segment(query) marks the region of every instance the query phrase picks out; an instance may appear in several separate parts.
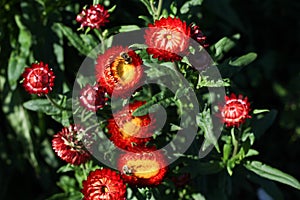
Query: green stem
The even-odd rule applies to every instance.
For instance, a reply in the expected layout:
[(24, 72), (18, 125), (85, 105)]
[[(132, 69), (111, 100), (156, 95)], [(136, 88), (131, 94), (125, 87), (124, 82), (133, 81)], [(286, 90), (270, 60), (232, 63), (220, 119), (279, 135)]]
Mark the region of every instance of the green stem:
[(232, 155), (233, 158), (237, 153), (239, 144), (238, 140), (236, 140), (234, 130), (236, 129), (232, 128), (231, 131), (232, 143), (234, 147)]
[(46, 94), (46, 96), (45, 94), (46, 98), (50, 101), (48, 102), (51, 102), (52, 105), (60, 110), (67, 110), (71, 111), (72, 110), (64, 107), (63, 107), (53, 100), (51, 96), (50, 98), (50, 96)]
[(93, 0), (93, 5), (95, 5), (100, 4), (100, 0)]
[(159, 0), (158, 6), (156, 14), (157, 20), (159, 18), (162, 8), (163, 0)]
[(101, 30), (102, 29), (94, 29), (95, 34), (97, 35), (100, 41), (101, 45), (101, 49), (100, 50), (102, 54), (104, 53), (106, 48), (105, 43), (105, 37), (104, 39), (103, 34)]

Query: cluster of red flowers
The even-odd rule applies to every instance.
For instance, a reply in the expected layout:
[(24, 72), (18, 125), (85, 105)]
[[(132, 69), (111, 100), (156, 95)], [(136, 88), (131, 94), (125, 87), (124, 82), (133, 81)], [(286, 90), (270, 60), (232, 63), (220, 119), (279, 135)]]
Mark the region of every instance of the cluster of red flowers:
[[(99, 169), (91, 172), (86, 180), (82, 182), (83, 187), (82, 192), (85, 200), (104, 199), (125, 199), (126, 189), (126, 183), (139, 186), (153, 186), (161, 183), (167, 171), (166, 156), (153, 146), (147, 146), (152, 139), (152, 135), (155, 129), (155, 122), (149, 114), (144, 116), (133, 116), (133, 112), (146, 102), (136, 101), (128, 105), (129, 109), (124, 108), (114, 114), (114, 118), (108, 119), (107, 127), (109, 138), (116, 146), (128, 152), (121, 154), (117, 161), (117, 166), (119, 173), (109, 169)], [(107, 49), (105, 53), (98, 56), (95, 70), (97, 84), (92, 86), (88, 84), (81, 89), (79, 100), (81, 105), (90, 111), (95, 112), (104, 107), (108, 99), (107, 95), (111, 96), (124, 97), (134, 92), (145, 76), (141, 58), (131, 49), (118, 46)], [(144, 36), (148, 54), (161, 61), (180, 61), (184, 55), (188, 54), (189, 41), (191, 37), (204, 47), (207, 47), (206, 38), (197, 25), (192, 24), (188, 26), (178, 18), (167, 17), (157, 20), (147, 28)], [(57, 155), (63, 160), (74, 165), (80, 165), (91, 159), (90, 148), (93, 143), (92, 137), (80, 126), (73, 124), (63, 129), (53, 136), (52, 146)], [(23, 86), (29, 93), (38, 95), (47, 94), (52, 90), (55, 76), (46, 63), (34, 63), (23, 72)], [(237, 127), (243, 123), (249, 118), (250, 104), (247, 97), (233, 95), (226, 96), (225, 104), (219, 106), (220, 116), (227, 127), (232, 126)], [(102, 5), (94, 5), (87, 9), (83, 9), (76, 19), (83, 27), (98, 28), (108, 22), (109, 13)], [(182, 182), (187, 181), (188, 177), (180, 177)]]

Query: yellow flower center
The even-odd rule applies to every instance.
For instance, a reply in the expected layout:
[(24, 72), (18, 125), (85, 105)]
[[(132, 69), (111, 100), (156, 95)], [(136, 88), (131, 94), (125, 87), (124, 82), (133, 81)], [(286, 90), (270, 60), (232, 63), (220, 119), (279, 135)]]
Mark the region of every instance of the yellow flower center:
[(150, 178), (155, 176), (159, 173), (160, 167), (158, 162), (154, 160), (151, 160), (140, 159), (136, 160), (130, 160), (126, 163), (130, 170), (131, 169), (134, 175), (135, 176), (139, 178), (149, 179)]
[(121, 130), (122, 133), (124, 137), (129, 137), (136, 136), (136, 134), (140, 131), (141, 123), (142, 125), (142, 120), (140, 118), (136, 117), (133, 118), (133, 119), (125, 123), (124, 124)]
[(136, 73), (135, 72), (135, 67), (132, 63), (128, 63), (121, 57), (117, 57), (112, 64), (112, 66), (111, 68), (113, 76), (117, 79), (118, 83), (124, 85), (131, 82), (134, 78)]

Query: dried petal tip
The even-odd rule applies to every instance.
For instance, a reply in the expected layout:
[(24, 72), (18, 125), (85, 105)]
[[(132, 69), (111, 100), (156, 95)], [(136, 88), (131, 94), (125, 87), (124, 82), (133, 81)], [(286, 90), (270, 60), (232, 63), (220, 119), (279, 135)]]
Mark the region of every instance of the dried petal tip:
[(100, 27), (105, 25), (105, 23), (109, 22), (108, 17), (109, 19), (109, 14), (107, 10), (105, 10), (104, 6), (99, 4), (96, 5), (92, 5), (87, 9), (84, 8), (81, 12), (81, 13), (77, 15), (76, 20), (77, 22), (81, 23), (81, 28), (86, 27), (84, 26), (89, 27), (92, 29), (96, 28), (99, 29)]
[(81, 128), (77, 125), (72, 125), (68, 127), (65, 127), (59, 132), (53, 136), (52, 143), (52, 148), (61, 159), (71, 164), (75, 165), (79, 165), (86, 162), (90, 159), (91, 156), (88, 150), (90, 150), (93, 143), (93, 141), (90, 134), (87, 133)]
[(250, 108), (250, 104), (247, 97), (243, 98), (243, 96), (239, 94), (238, 99), (235, 94), (231, 94), (230, 96), (226, 96), (225, 99), (225, 105), (219, 107), (221, 114), (222, 119), (224, 123), (225, 123), (227, 127), (231, 127), (233, 126), (237, 127), (241, 124), (244, 123), (247, 118), (252, 118), (249, 114)]
[(40, 96), (40, 95), (47, 94), (51, 91), (53, 86), (54, 86), (54, 81), (55, 77), (52, 70), (48, 68), (48, 64), (45, 64), (42, 62), (38, 63), (34, 63), (29, 67), (25, 68), (24, 73), (23, 71), (22, 77), (24, 78), (23, 83), (25, 90), (31, 94), (36, 94)]
[(195, 40), (201, 45), (205, 48), (206, 48), (210, 45), (206, 43), (206, 35), (205, 37), (203, 33), (200, 29), (200, 27), (194, 24), (190, 24), (189, 26), (191, 30), (191, 37)]
[(126, 192), (126, 186), (118, 173), (110, 169), (97, 169), (94, 171), (90, 172), (86, 180), (82, 182), (83, 188), (81, 191), (83, 195), (84, 195), (83, 200), (125, 200)]

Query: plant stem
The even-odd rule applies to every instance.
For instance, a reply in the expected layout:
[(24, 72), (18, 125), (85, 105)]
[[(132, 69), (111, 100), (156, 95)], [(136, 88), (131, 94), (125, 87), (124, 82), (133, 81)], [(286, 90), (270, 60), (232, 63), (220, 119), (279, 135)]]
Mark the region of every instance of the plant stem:
[(69, 110), (69, 111), (72, 109), (68, 109), (64, 107), (63, 107), (53, 100), (50, 96), (46, 94), (46, 96), (45, 94), (46, 98), (50, 101), (48, 102), (51, 102), (52, 105), (60, 110)]
[(93, 0), (93, 5), (95, 5), (100, 4), (100, 0)]
[(232, 143), (234, 147), (232, 155), (233, 158), (237, 153), (239, 144), (239, 142), (240, 141), (236, 140), (234, 130), (236, 129), (232, 128), (231, 131)]
[(162, 8), (163, 0), (159, 0), (158, 6), (156, 14), (157, 20), (159, 18)]

